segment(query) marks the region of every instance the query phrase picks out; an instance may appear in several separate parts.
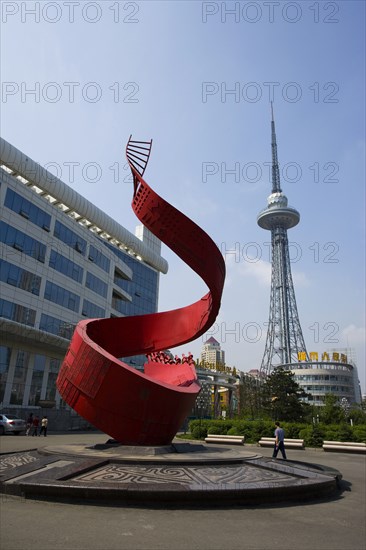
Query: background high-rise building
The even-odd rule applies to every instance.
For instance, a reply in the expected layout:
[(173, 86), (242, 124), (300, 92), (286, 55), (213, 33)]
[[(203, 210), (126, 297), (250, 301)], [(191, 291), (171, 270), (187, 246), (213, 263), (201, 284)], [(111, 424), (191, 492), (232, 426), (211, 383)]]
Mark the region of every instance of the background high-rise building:
[(207, 365), (215, 366), (220, 365), (225, 365), (225, 351), (221, 349), (220, 343), (213, 337), (210, 337), (204, 344), (201, 349), (201, 354), (200, 358), (201, 362), (203, 362)]
[(230, 368), (225, 365), (225, 351), (221, 349), (220, 343), (211, 335), (204, 343), (201, 349), (200, 363), (197, 367), (197, 374), (203, 388), (207, 387), (211, 388), (211, 409), (214, 418), (231, 416), (237, 411), (238, 403), (238, 383), (239, 376), (235, 368)]
[[(55, 383), (60, 365), (67, 349), (76, 323), (83, 318), (100, 318), (151, 313), (156, 312), (158, 306), (159, 274), (167, 272), (168, 264), (160, 255), (160, 241), (144, 228), (139, 228), (137, 237), (57, 178), (7, 142), (1, 139), (0, 200), (1, 213), (0, 242), (1, 249), (0, 272), (1, 297), (0, 302), (0, 324), (2, 336), (0, 351), (0, 403), (2, 408), (29, 408), (43, 406), (62, 408), (64, 404), (57, 393)], [(135, 367), (141, 367), (146, 357), (128, 357), (125, 362)]]

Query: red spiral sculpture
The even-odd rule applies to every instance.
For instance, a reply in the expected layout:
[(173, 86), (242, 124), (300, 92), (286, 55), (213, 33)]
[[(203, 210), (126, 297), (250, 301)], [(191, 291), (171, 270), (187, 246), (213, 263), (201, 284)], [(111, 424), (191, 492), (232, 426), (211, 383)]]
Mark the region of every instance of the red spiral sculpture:
[[(144, 181), (143, 176), (150, 154), (152, 142), (134, 141), (130, 138), (125, 152), (133, 175), (134, 189), (132, 207), (137, 217), (149, 230), (169, 247), (202, 278), (209, 288), (209, 292), (195, 303), (179, 309), (153, 314), (105, 319), (92, 319), (80, 321), (77, 325), (57, 379), (57, 387), (62, 398), (78, 413), (96, 427), (123, 444), (132, 445), (166, 445), (170, 443), (191, 411), (200, 388), (192, 361), (175, 364), (159, 362), (159, 352), (191, 341), (204, 333), (214, 322), (219, 310), (225, 275), (225, 266), (222, 255), (210, 237), (192, 221), (162, 198)], [(117, 358), (146, 354), (149, 360), (144, 366), (144, 374), (130, 367)]]

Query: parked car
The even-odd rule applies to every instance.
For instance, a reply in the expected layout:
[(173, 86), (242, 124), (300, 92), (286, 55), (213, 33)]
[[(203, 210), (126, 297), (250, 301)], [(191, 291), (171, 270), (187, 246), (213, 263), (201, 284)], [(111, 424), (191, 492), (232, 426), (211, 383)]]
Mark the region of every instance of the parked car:
[(17, 435), (22, 432), (25, 432), (26, 428), (26, 422), (22, 419), (10, 414), (5, 415), (0, 413), (0, 435), (3, 435), (7, 433), (13, 433)]

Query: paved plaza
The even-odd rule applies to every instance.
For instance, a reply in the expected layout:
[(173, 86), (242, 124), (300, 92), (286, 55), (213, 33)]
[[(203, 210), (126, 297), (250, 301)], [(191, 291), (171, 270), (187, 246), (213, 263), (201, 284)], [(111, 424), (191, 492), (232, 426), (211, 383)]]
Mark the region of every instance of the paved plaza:
[[(330, 496), (299, 502), (262, 504), (257, 502), (245, 505), (224, 503), (219, 507), (211, 507), (207, 505), (179, 507), (170, 505), (157, 507), (134, 503), (130, 505), (93, 502), (76, 497), (67, 502), (60, 502), (28, 499), (18, 496), (1, 495), (1, 517), (0, 546), (2, 550), (36, 550), (123, 549), (130, 550), (181, 549), (236, 549), (261, 550), (280, 548), (284, 550), (296, 549), (333, 550), (365, 550), (365, 502), (366, 460), (364, 455), (337, 453), (325, 453), (322, 449), (288, 450), (289, 462), (315, 464), (339, 471), (342, 475), (339, 491)], [(99, 433), (51, 434), (47, 437), (4, 436), (0, 438), (0, 453), (29, 452), (35, 449), (85, 446), (106, 443), (106, 435)], [(252, 445), (232, 448), (233, 455), (259, 456), (266, 460), (271, 456), (271, 449), (265, 449)]]

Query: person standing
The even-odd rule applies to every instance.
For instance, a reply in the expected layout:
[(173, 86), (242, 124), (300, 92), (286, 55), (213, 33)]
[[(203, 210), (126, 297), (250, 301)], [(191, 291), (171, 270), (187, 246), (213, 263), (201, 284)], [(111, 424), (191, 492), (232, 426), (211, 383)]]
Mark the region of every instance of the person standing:
[(43, 416), (42, 420), (41, 421), (41, 427), (39, 435), (40, 437), (44, 432), (44, 437), (48, 436), (47, 435), (48, 420), (46, 416)]
[(33, 428), (32, 432), (32, 436), (37, 436), (38, 434), (39, 421), (39, 417), (37, 415), (33, 420), (32, 428)]
[(31, 428), (32, 428), (33, 422), (33, 413), (30, 413), (27, 419), (26, 424), (26, 435), (29, 436)]
[(275, 438), (275, 443), (272, 458), (277, 458), (278, 451), (280, 450), (283, 458), (285, 460), (287, 459), (286, 454), (284, 443), (285, 434), (284, 429), (280, 427), (280, 422), (276, 421), (275, 424), (275, 430), (274, 434)]

